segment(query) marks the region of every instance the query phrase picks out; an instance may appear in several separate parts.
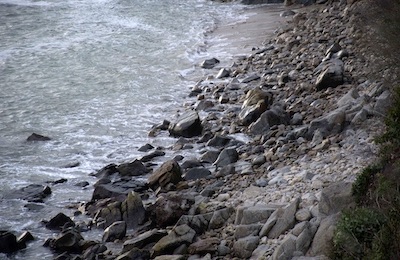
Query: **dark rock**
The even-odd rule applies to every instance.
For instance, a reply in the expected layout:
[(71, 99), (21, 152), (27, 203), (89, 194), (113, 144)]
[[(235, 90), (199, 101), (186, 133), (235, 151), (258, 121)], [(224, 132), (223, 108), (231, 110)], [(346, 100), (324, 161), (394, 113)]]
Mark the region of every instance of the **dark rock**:
[(195, 107), (195, 110), (198, 111), (206, 111), (211, 108), (214, 107), (214, 103), (210, 100), (200, 100)]
[(211, 173), (208, 169), (204, 168), (191, 168), (186, 172), (184, 177), (186, 181), (187, 180), (195, 180), (203, 178), (205, 178), (211, 175)]
[(116, 169), (121, 176), (137, 176), (144, 175), (148, 172), (146, 168), (140, 160), (134, 160), (133, 162), (125, 163), (121, 164), (116, 167)]
[(184, 225), (177, 226), (166, 236), (162, 238), (154, 245), (152, 249), (153, 253), (152, 252), (152, 257), (155, 257), (159, 255), (164, 254), (172, 253), (175, 249), (183, 244), (187, 245), (192, 243), (195, 236), (195, 231), (189, 227), (190, 226), (184, 224)]
[(158, 187), (165, 187), (169, 184), (172, 183), (172, 184), (176, 184), (182, 180), (182, 172), (181, 168), (177, 162), (173, 160), (171, 160), (164, 163), (149, 177), (148, 182), (150, 187), (154, 190)]
[(196, 234), (202, 234), (207, 230), (214, 213), (210, 213), (195, 215), (185, 215), (181, 216), (181, 217), (176, 224), (177, 226), (185, 224), (189, 226), (191, 228), (196, 231)]
[(202, 166), (201, 162), (200, 162), (196, 159), (191, 159), (184, 161), (181, 165), (181, 169), (184, 170), (186, 170), (190, 168), (200, 167)]
[(220, 152), (217, 150), (209, 150), (211, 151), (207, 151), (201, 155), (200, 160), (202, 162), (210, 163), (214, 163), (218, 157), (218, 156)]
[(138, 260), (146, 260), (150, 259), (150, 253), (149, 251), (144, 249), (139, 249), (135, 248), (131, 250), (122, 254), (116, 258), (114, 259), (117, 260), (133, 260), (131, 259)]
[(122, 253), (128, 252), (129, 251), (135, 248), (143, 248), (150, 244), (154, 244), (160, 240), (160, 239), (168, 234), (166, 231), (162, 230), (153, 229), (153, 230), (148, 231), (124, 242), (123, 247)]
[(242, 109), (239, 114), (239, 119), (240, 123), (244, 125), (248, 125), (253, 122), (257, 120), (260, 115), (265, 111), (266, 111), (273, 101), (272, 98), (272, 93), (264, 91), (259, 88), (249, 90), (246, 95), (242, 107)]
[(146, 182), (140, 180), (130, 179), (123, 179), (112, 182), (107, 179), (102, 179), (94, 185), (95, 188), (93, 192), (91, 201), (95, 201), (101, 199), (116, 197), (123, 195), (127, 195), (130, 191), (141, 192), (147, 190), (148, 186)]
[(23, 206), (29, 210), (36, 211), (42, 210), (44, 207), (44, 205), (35, 203), (29, 203)]
[(121, 239), (125, 237), (126, 233), (127, 226), (125, 221), (118, 221), (116, 222), (115, 222), (105, 229), (104, 232), (102, 240), (104, 242), (111, 242), (117, 239)]
[(149, 210), (150, 212), (150, 217), (155, 224), (159, 227), (164, 227), (175, 224), (181, 216), (186, 215), (191, 207), (194, 203), (194, 197), (187, 195), (175, 193), (167, 193), (163, 196), (158, 198), (154, 204), (150, 206)]
[(43, 200), (51, 194), (51, 188), (48, 186), (41, 185), (37, 184), (32, 184), (12, 192), (4, 196), (5, 199), (21, 199), (26, 200), (30, 202), (43, 202)]
[(208, 146), (217, 147), (222, 147), (227, 145), (231, 140), (231, 138), (218, 135), (216, 135), (208, 141), (206, 145)]
[(231, 73), (230, 70), (223, 68), (222, 67), (216, 76), (217, 79), (228, 77), (230, 74)]
[(218, 168), (221, 167), (226, 166), (237, 161), (239, 157), (237, 152), (236, 149), (232, 148), (226, 148), (222, 150), (217, 159), (214, 163)]
[(225, 166), (224, 166), (220, 169), (219, 170), (216, 175), (217, 177), (221, 177), (229, 175), (234, 174), (236, 173), (236, 169), (234, 165), (230, 164)]
[(242, 259), (246, 259), (250, 257), (252, 253), (257, 247), (259, 243), (260, 238), (257, 236), (247, 236), (249, 237), (242, 238), (236, 241), (233, 246), (233, 251), (236, 256)]
[(255, 74), (254, 74), (252, 75), (251, 75), (247, 77), (240, 82), (244, 83), (248, 83), (252, 81), (254, 81), (260, 79), (260, 76)]
[(45, 224), (46, 228), (53, 230), (61, 230), (65, 227), (71, 227), (75, 226), (75, 224), (71, 219), (71, 218), (67, 216), (63, 213), (58, 213), (56, 216), (51, 219)]
[(169, 131), (172, 136), (181, 136), (189, 138), (192, 137), (200, 135), (202, 132), (203, 127), (202, 127), (200, 119), (198, 113), (195, 111), (188, 111), (182, 115), (178, 118), (176, 123), (171, 124), (169, 128)]
[(39, 134), (33, 133), (32, 133), (27, 139), (27, 141), (48, 141), (52, 139), (50, 138)]
[(94, 221), (96, 223), (104, 228), (108, 226), (117, 221), (125, 221), (128, 229), (133, 229), (137, 227), (144, 222), (145, 218), (145, 210), (142, 201), (138, 193), (133, 192), (129, 192), (125, 200), (121, 202), (117, 201), (109, 203), (106, 207), (101, 208), (96, 214)]
[(24, 244), (30, 241), (33, 241), (34, 239), (33, 235), (28, 231), (26, 231), (22, 233), (17, 239), (17, 243), (20, 244)]
[(220, 62), (219, 60), (215, 58), (210, 58), (212, 59), (207, 59), (203, 61), (200, 65), (200, 67), (204, 68), (205, 69), (210, 69), (214, 67), (214, 66)]
[(24, 242), (20, 243), (17, 242), (17, 240), (16, 236), (9, 231), (0, 231), (0, 253), (7, 253), (5, 254), (12, 253), (18, 251), (18, 250), (26, 247)]
[(296, 14), (294, 11), (290, 10), (285, 10), (287, 11), (284, 11), (281, 13), (280, 14), (281, 17), (287, 17), (292, 16)]
[(75, 184), (75, 186), (80, 187), (87, 187), (89, 184), (89, 182), (85, 181), (81, 181), (83, 182), (79, 182)]
[(78, 254), (82, 253), (83, 248), (82, 247), (83, 238), (79, 232), (79, 231), (73, 228), (69, 228), (65, 230), (55, 238), (54, 239), (50, 239), (48, 243), (48, 246), (57, 252), (63, 252), (74, 253)]
[(95, 244), (91, 246), (90, 246), (84, 250), (83, 255), (82, 254), (83, 259), (91, 260), (92, 259), (98, 259), (102, 257), (100, 255), (105, 252), (106, 252), (107, 248), (105, 245), (101, 244)]
[(257, 120), (256, 122), (252, 123), (249, 127), (249, 131), (253, 134), (264, 134), (268, 132), (271, 126), (283, 124), (287, 125), (289, 122), (289, 117), (282, 107), (276, 106), (274, 106), (274, 107), (269, 110), (268, 110), (261, 114), (261, 115)]
[(158, 133), (163, 130), (168, 130), (169, 126), (170, 126), (170, 122), (166, 120), (164, 120), (162, 124), (151, 127), (153, 128), (150, 130), (148, 135), (151, 137), (153, 137), (157, 136)]
[(199, 240), (189, 246), (188, 249), (189, 254), (193, 255), (197, 254), (202, 255), (209, 253), (213, 254), (213, 253), (217, 251), (220, 241), (219, 239), (214, 237), (215, 238), (208, 238)]
[(165, 155), (165, 152), (163, 151), (157, 150), (153, 152), (144, 156), (140, 159), (140, 161), (145, 162), (151, 161), (153, 159), (157, 157), (160, 157)]
[(209, 224), (209, 229), (217, 229), (227, 224), (228, 219), (229, 219), (233, 216), (234, 210), (233, 208), (229, 207), (230, 208), (225, 208), (215, 211), (214, 212)]
[(154, 149), (154, 145), (153, 147), (152, 145), (147, 143), (147, 144), (144, 145), (138, 149), (138, 151), (143, 152), (148, 152), (150, 150)]
[(354, 207), (355, 207), (355, 201), (352, 195), (352, 183), (346, 182), (339, 182), (330, 185), (322, 190), (321, 195), (320, 203), (318, 204), (319, 212), (325, 215), (331, 215), (339, 212), (344, 209), (348, 209)]
[(335, 87), (344, 83), (344, 62), (339, 59), (330, 59), (332, 60), (325, 61), (320, 64), (316, 69), (316, 71), (321, 71), (318, 77), (317, 78), (315, 85), (317, 90), (321, 90), (325, 89), (329, 87)]
[(115, 164), (109, 164), (98, 171), (95, 173), (91, 175), (93, 175), (99, 178), (102, 178), (107, 177), (113, 174), (118, 172), (117, 167), (116, 169), (117, 165)]
[(310, 139), (313, 137), (315, 131), (319, 130), (324, 138), (330, 135), (340, 133), (343, 129), (345, 124), (346, 116), (346, 115), (342, 108), (337, 108), (339, 109), (334, 110), (328, 114), (320, 117), (311, 121), (310, 125), (307, 132), (307, 138)]

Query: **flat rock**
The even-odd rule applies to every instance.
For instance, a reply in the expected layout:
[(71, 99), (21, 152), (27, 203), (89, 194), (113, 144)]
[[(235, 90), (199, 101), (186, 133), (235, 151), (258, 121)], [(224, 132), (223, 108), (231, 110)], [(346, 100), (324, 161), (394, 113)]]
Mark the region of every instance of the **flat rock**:
[(9, 193), (4, 196), (5, 199), (21, 199), (26, 200), (30, 202), (43, 202), (43, 200), (49, 196), (52, 192), (51, 191), (51, 187), (38, 184), (31, 184), (27, 186)]
[(164, 230), (153, 229), (145, 232), (131, 239), (125, 241), (123, 245), (123, 249), (122, 252), (124, 253), (129, 251), (133, 249), (134, 248), (142, 248), (149, 244), (155, 243), (165, 236), (169, 234)]

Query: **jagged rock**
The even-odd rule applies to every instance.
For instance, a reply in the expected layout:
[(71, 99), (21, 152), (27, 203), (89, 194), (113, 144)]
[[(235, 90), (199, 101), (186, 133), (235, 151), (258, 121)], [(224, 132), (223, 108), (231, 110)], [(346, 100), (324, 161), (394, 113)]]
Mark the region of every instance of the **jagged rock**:
[(198, 167), (199, 168), (192, 168), (187, 171), (184, 176), (185, 180), (195, 180), (205, 178), (209, 176), (211, 176), (211, 172), (207, 169), (203, 167), (202, 168)]
[(230, 71), (228, 69), (222, 68), (221, 68), (216, 76), (216, 79), (219, 79), (227, 77), (230, 75)]
[(110, 203), (105, 207), (100, 209), (96, 214), (94, 219), (95, 223), (96, 223), (104, 228), (108, 226), (117, 221), (125, 221), (129, 229), (134, 229), (145, 220), (145, 210), (143, 206), (142, 200), (138, 194), (134, 192), (129, 192), (125, 200), (121, 202), (119, 201), (114, 202)]
[(358, 91), (354, 88), (352, 88), (352, 89), (337, 101), (338, 108), (339, 107), (344, 107), (349, 105), (353, 105), (356, 101), (356, 99), (360, 97)]
[(51, 248), (57, 252), (62, 252), (75, 253), (79, 254), (82, 253), (83, 247), (82, 249), (82, 244), (83, 238), (79, 232), (79, 231), (74, 228), (68, 228), (58, 235), (57, 237), (53, 239), (53, 238), (48, 240), (45, 245), (47, 245)]
[(132, 162), (124, 163), (117, 166), (116, 169), (121, 176), (138, 176), (143, 175), (147, 173), (147, 169), (146, 168), (140, 160), (135, 160)]
[(259, 234), (259, 232), (263, 226), (263, 224), (252, 224), (248, 225), (239, 225), (235, 227), (235, 231), (234, 235), (235, 239), (239, 239), (247, 236), (252, 235), (254, 236)]
[(159, 197), (156, 201), (150, 208), (150, 217), (156, 225), (160, 227), (164, 227), (175, 224), (181, 216), (186, 215), (191, 207), (194, 203), (194, 197), (188, 195), (176, 193), (168, 193)]
[(46, 228), (53, 230), (61, 230), (65, 227), (71, 227), (75, 226), (75, 224), (71, 219), (71, 218), (67, 216), (63, 213), (58, 213), (58, 214), (47, 222), (45, 226), (46, 226)]
[(186, 256), (182, 255), (175, 254), (173, 255), (163, 255), (155, 257), (154, 260), (185, 260), (186, 258)]
[(257, 120), (263, 112), (265, 112), (273, 102), (272, 93), (264, 91), (258, 88), (248, 91), (243, 102), (242, 109), (239, 114), (239, 119), (240, 123), (244, 125), (248, 125)]
[(202, 234), (207, 230), (214, 213), (205, 213), (207, 214), (191, 215), (185, 215), (181, 216), (181, 217), (176, 224), (177, 226), (185, 224), (192, 228), (192, 229), (196, 231), (196, 234)]
[(227, 223), (228, 219), (231, 218), (233, 213), (234, 213), (234, 209), (230, 207), (228, 208), (226, 208), (218, 210), (214, 212), (209, 224), (209, 229), (215, 229), (219, 228), (223, 226)]
[(127, 226), (125, 221), (116, 221), (105, 229), (103, 235), (102, 241), (105, 242), (111, 242), (117, 239), (121, 239), (125, 237), (126, 233)]
[(276, 209), (276, 207), (267, 207), (259, 205), (258, 206), (246, 207), (238, 207), (236, 213), (235, 224), (238, 225), (243, 225), (257, 223), (265, 223), (271, 215)]
[(153, 229), (153, 230), (148, 231), (137, 236), (124, 242), (123, 247), (122, 253), (128, 252), (129, 251), (135, 248), (142, 248), (146, 246), (147, 245), (158, 242), (161, 238), (169, 234), (164, 230)]
[(16, 236), (9, 231), (0, 231), (0, 253), (5, 253), (7, 254), (12, 253), (18, 251), (18, 250), (26, 247), (25, 243), (24, 241), (18, 242)]
[(148, 189), (147, 183), (141, 180), (131, 179), (122, 179), (112, 182), (108, 179), (102, 179), (94, 185), (94, 189), (91, 201), (94, 201), (107, 198), (111, 198), (121, 196), (126, 196), (130, 191), (140, 192), (144, 191)]
[(320, 71), (319, 75), (316, 80), (315, 86), (318, 91), (330, 87), (335, 87), (344, 83), (344, 62), (339, 59), (330, 59), (330, 60), (322, 62), (316, 69), (317, 72)]
[(247, 236), (247, 237), (239, 239), (234, 243), (233, 247), (233, 251), (234, 255), (240, 258), (245, 259), (250, 257), (255, 249), (258, 247), (259, 242), (260, 238), (257, 236)]
[(208, 141), (206, 145), (208, 146), (217, 147), (223, 147), (227, 145), (231, 140), (231, 138), (219, 135), (216, 135)]
[(52, 139), (50, 138), (49, 137), (34, 133), (32, 133), (27, 139), (27, 141), (48, 141)]
[(189, 138), (196, 136), (201, 135), (203, 127), (202, 127), (200, 119), (198, 113), (195, 111), (186, 111), (178, 118), (176, 123), (174, 123), (170, 124), (169, 129), (168, 127), (169, 133), (173, 136), (180, 136), (184, 137)]
[(26, 200), (30, 202), (41, 202), (51, 194), (51, 188), (48, 186), (41, 185), (37, 184), (31, 184), (18, 190), (13, 191), (9, 193), (4, 196), (5, 199), (21, 199)]
[(202, 255), (206, 255), (204, 254), (210, 253), (212, 254), (216, 252), (218, 248), (220, 241), (218, 238), (205, 238), (207, 239), (202, 239), (197, 241), (189, 246), (188, 249), (189, 254), (193, 255), (197, 254)]
[(118, 172), (117, 167), (117, 165), (112, 163), (104, 167), (92, 175), (97, 176), (95, 177), (102, 178), (107, 177), (113, 174)]
[(169, 183), (176, 184), (182, 180), (182, 172), (181, 168), (178, 163), (174, 160), (169, 160), (161, 165), (149, 178), (148, 183), (149, 181), (149, 186), (153, 188), (154, 190), (158, 187), (166, 187)]
[(211, 150), (206, 152), (200, 156), (200, 161), (203, 162), (210, 163), (214, 163), (218, 157), (218, 156), (220, 152), (217, 150)]
[(223, 149), (214, 163), (215, 166), (219, 167), (223, 167), (228, 165), (237, 161), (239, 156), (235, 148), (226, 148), (224, 149)]
[(287, 114), (285, 112), (282, 107), (278, 106), (275, 106), (270, 109), (262, 113), (260, 116), (254, 123), (250, 124), (249, 128), (249, 132), (253, 134), (264, 134), (268, 132), (271, 126), (283, 124), (285, 124), (285, 125), (289, 123), (289, 118)]
[(334, 110), (328, 114), (319, 118), (315, 119), (311, 122), (307, 132), (307, 137), (310, 138), (313, 136), (315, 131), (318, 130), (321, 132), (324, 138), (330, 135), (339, 133), (343, 130), (345, 123), (346, 115), (343, 109), (339, 108), (335, 110)]
[(355, 201), (352, 195), (352, 183), (346, 182), (338, 182), (331, 185), (323, 189), (321, 193), (321, 197), (320, 201), (318, 205), (319, 209), (319, 212), (325, 215), (331, 215), (341, 211), (348, 208), (355, 207)]
[(148, 143), (144, 145), (139, 148), (138, 151), (143, 152), (147, 152), (155, 148), (154, 147), (154, 146)]
[[(144, 156), (139, 160), (142, 162), (148, 162), (157, 157), (160, 157), (165, 155), (165, 152), (160, 150), (157, 150)], [(148, 172), (146, 168), (144, 168), (146, 172)]]
[(272, 259), (275, 260), (292, 259), (293, 255), (293, 253), (296, 249), (296, 237), (290, 234), (287, 236), (286, 236), (282, 243), (274, 252), (272, 256)]
[(187, 245), (192, 243), (196, 232), (187, 225), (184, 225), (186, 224), (174, 227), (168, 235), (162, 238), (153, 246), (152, 251), (152, 257), (154, 257), (158, 256), (162, 254), (167, 254), (171, 252), (180, 245), (185, 244)]
[(144, 249), (141, 249), (135, 248), (131, 250), (122, 254), (115, 258), (115, 260), (133, 260), (131, 259), (140, 260), (145, 260), (150, 259), (150, 253), (148, 250)]
[(87, 247), (84, 251), (82, 255), (83, 259), (93, 259), (100, 258), (102, 257), (98, 257), (103, 253), (106, 252), (107, 248), (105, 245), (101, 244), (94, 244), (94, 245)]
[(210, 58), (212, 59), (207, 59), (203, 61), (200, 65), (200, 67), (206, 69), (210, 69), (214, 67), (214, 66), (220, 62), (219, 60), (215, 58)]
[(333, 243), (332, 241), (337, 222), (340, 216), (340, 213), (336, 213), (338, 214), (331, 215), (327, 217), (322, 220), (317, 231), (311, 244), (311, 246), (307, 254), (307, 255), (312, 256), (325, 255), (329, 255), (332, 249)]
[(386, 116), (387, 112), (390, 107), (392, 103), (392, 96), (389, 90), (387, 90), (377, 97), (376, 102), (374, 106), (374, 112), (381, 116)]

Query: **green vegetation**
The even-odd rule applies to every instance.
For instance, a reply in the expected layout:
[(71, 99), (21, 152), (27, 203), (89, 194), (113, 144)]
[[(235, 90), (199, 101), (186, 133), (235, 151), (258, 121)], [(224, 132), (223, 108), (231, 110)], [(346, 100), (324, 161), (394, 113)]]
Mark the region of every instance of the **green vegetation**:
[(374, 65), (391, 69), (391, 74), (385, 83), (389, 85), (393, 94), (391, 107), (385, 118), (386, 131), (376, 139), (380, 147), (380, 152), (378, 160), (360, 172), (352, 187), (353, 195), (357, 204), (357, 208), (351, 211), (343, 212), (342, 216), (338, 223), (335, 233), (333, 255), (333, 259), (352, 259), (383, 260), (400, 259), (400, 86), (398, 81), (400, 76), (400, 57), (397, 53), (400, 46), (400, 0), (381, 0), (369, 1), (365, 0), (368, 11), (367, 16), (376, 18), (368, 26), (374, 27), (376, 39), (373, 43), (380, 47), (375, 49), (382, 58), (382, 63)]

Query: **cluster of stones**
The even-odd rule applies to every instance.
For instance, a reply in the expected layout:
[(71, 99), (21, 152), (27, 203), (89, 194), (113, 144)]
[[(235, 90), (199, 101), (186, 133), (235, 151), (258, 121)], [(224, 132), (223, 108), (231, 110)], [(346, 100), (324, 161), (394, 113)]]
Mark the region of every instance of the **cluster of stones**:
[[(46, 227), (60, 231), (59, 236), (47, 240), (45, 244), (59, 254), (59, 259), (288, 259), (323, 259), (328, 254), (335, 224), (342, 210), (354, 205), (351, 195), (351, 183), (360, 169), (366, 166), (374, 155), (373, 136), (380, 128), (379, 116), (384, 115), (390, 103), (390, 93), (381, 82), (367, 80), (368, 71), (363, 65), (363, 56), (359, 53), (352, 37), (358, 31), (353, 22), (353, 6), (341, 1), (294, 12), (286, 27), (280, 29), (277, 34), (249, 56), (240, 58), (231, 67), (221, 67), (217, 59), (206, 60), (200, 66), (210, 74), (192, 88), (186, 110), (173, 122), (165, 121), (151, 130), (149, 135), (156, 137), (163, 130), (178, 138), (176, 144), (169, 148), (156, 148), (149, 144), (138, 149), (146, 154), (141, 158), (130, 162), (108, 165), (94, 174), (98, 179), (91, 200), (80, 207), (79, 211), (91, 217), (90, 227), (104, 229), (102, 241), (86, 241), (81, 233), (88, 229), (88, 225), (80, 225), (61, 213), (46, 223)], [(158, 165), (154, 162), (169, 154), (176, 156)]]

